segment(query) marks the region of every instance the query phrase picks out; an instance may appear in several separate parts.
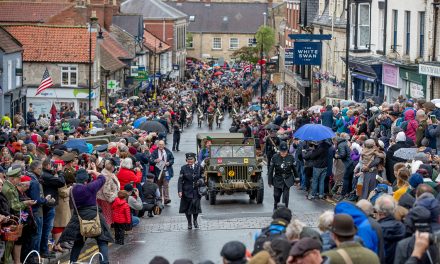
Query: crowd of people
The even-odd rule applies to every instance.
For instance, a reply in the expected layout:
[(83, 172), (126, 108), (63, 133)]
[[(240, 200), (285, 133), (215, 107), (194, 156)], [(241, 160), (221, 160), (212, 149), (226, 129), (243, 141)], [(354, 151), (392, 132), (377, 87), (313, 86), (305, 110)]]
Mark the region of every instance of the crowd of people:
[[(55, 258), (55, 253), (71, 249), (69, 261), (76, 262), (87, 238), (94, 238), (102, 255), (101, 263), (108, 263), (108, 243), (125, 244), (125, 234), (137, 226), (144, 217), (155, 217), (171, 202), (169, 183), (174, 175), (174, 153), (180, 150), (180, 138), (195, 116), (199, 126), (205, 124), (212, 130), (214, 121), (219, 128), (225, 115), (233, 119), (229, 132), (243, 133), (245, 138), (254, 138), (260, 155), (266, 160), (269, 187), (274, 187), (274, 208), (273, 221), (256, 235), (253, 250), (247, 250), (245, 245), (237, 241), (225, 244), (220, 255), (226, 263), (439, 263), (435, 234), (439, 229), (440, 212), (439, 159), (436, 148), (440, 145), (440, 104), (401, 98), (394, 104), (367, 102), (363, 104), (345, 101), (336, 106), (317, 105), (308, 109), (278, 108), (275, 91), (269, 91), (254, 103), (255, 85), (251, 74), (240, 77), (235, 73), (216, 74), (201, 67), (191, 71), (188, 82), (164, 82), (158, 95), (148, 92), (117, 101), (108, 111), (103, 107), (92, 111), (93, 119), (88, 119), (88, 111), (77, 114), (73, 108), (67, 106), (36, 118), (31, 107), (24, 117), (19, 113), (12, 118), (5, 116), (1, 118), (0, 147), (0, 221), (2, 225), (2, 263), (22, 263), (32, 249), (46, 258)], [(181, 200), (179, 213), (185, 213), (188, 220), (188, 229), (198, 228), (197, 216), (201, 211), (200, 194), (195, 186), (203, 185), (203, 160), (209, 156), (209, 139), (199, 152), (186, 155), (187, 163), (179, 172), (178, 195)], [(289, 206), (289, 191), (293, 185), (309, 199), (331, 199), (337, 202), (334, 211), (324, 212), (319, 219), (319, 231), (293, 218)], [(322, 125), (336, 133), (334, 137), (322, 140), (303, 140), (295, 136), (295, 131), (308, 124)], [(95, 134), (108, 135), (109, 143), (95, 146), (89, 142)], [(166, 258), (156, 257), (149, 263), (167, 263)], [(150, 122), (159, 123), (158, 131), (146, 125)], [(173, 139), (171, 150), (166, 144), (170, 133)], [(32, 255), (25, 263), (34, 263), (38, 260)], [(177, 263), (191, 263), (191, 260), (181, 260)]]
[[(437, 154), (440, 126), (440, 103), (400, 98), (396, 103), (376, 105), (372, 102), (361, 104), (344, 101), (338, 106), (314, 106), (309, 109), (277, 109), (275, 101), (270, 99), (273, 94), (269, 93), (263, 100), (263, 109), (259, 111), (242, 111), (232, 124), (231, 131), (244, 133), (246, 137), (254, 137), (268, 164), (269, 185), (275, 185), (278, 177), (278, 189), (274, 187), (274, 208), (273, 221), (256, 235), (253, 249), (238, 241), (227, 242), (219, 253), (225, 263), (428, 263), (434, 264), (440, 261), (439, 251), (440, 211), (439, 158)], [(309, 199), (331, 199), (336, 202), (335, 210), (324, 212), (319, 218), (317, 230), (296, 219), (292, 219), (292, 212), (287, 208), (289, 187), (294, 186)], [(334, 137), (318, 141), (301, 140), (293, 133), (308, 124), (322, 125), (336, 133)], [(165, 258), (157, 257), (149, 263), (169, 263)], [(194, 263), (186, 258), (173, 263)], [(279, 158), (285, 163), (278, 167)], [(285, 196), (279, 205), (281, 193)]]

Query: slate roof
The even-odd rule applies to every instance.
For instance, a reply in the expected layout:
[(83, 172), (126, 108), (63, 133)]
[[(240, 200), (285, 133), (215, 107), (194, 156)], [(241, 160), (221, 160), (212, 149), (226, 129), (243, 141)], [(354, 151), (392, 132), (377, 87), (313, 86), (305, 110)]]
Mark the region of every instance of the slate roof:
[(34, 23), (39, 23), (47, 21), (51, 16), (55, 15), (65, 9), (74, 5), (71, 3), (55, 3), (27, 2), (5, 1), (0, 1), (0, 22), (11, 22)]
[[(87, 28), (83, 27), (69, 27), (55, 26), (33, 25), (21, 25), (17, 26), (5, 26), (4, 28), (23, 45), (24, 50), (23, 57), (23, 61), (30, 62), (55, 62), (78, 63), (88, 63), (89, 59), (89, 33)], [(96, 33), (92, 31), (92, 61), (94, 60), (96, 43)]]
[[(171, 47), (170, 46), (155, 36), (151, 33), (149, 31), (145, 30), (144, 33), (144, 43), (145, 45), (150, 51), (158, 53), (161, 53), (169, 49)], [(159, 48), (159, 46), (161, 42), (162, 42), (162, 48)]]
[(121, 4), (120, 9), (122, 13), (129, 14), (142, 14), (144, 19), (170, 19), (174, 20), (177, 19), (186, 18), (187, 15), (160, 0), (128, 0)]
[(222, 3), (184, 2), (167, 2), (168, 4), (185, 13), (190, 17), (194, 15), (194, 21), (189, 21), (188, 32), (224, 33), (231, 33), (254, 34), (264, 22), (263, 12), (268, 12), (268, 7), (266, 3)]
[[(313, 21), (309, 21), (313, 24), (325, 26), (332, 26), (332, 16), (330, 16), (329, 11), (329, 5), (325, 6), (323, 13), (321, 14), (323, 15), (316, 15)], [(345, 13), (342, 13), (342, 17), (341, 18), (337, 17), (335, 17), (335, 20), (333, 26), (337, 28), (346, 28), (346, 24)]]
[(140, 38), (143, 34), (143, 18), (141, 15), (131, 14), (120, 14), (122, 15), (117, 15), (113, 16), (112, 20), (112, 24), (117, 26), (122, 29), (128, 32), (130, 35), (135, 36), (140, 36)]
[(0, 51), (2, 51), (7, 54), (11, 53), (20, 52), (23, 50), (23, 49), (20, 43), (15, 39), (6, 31), (1, 27), (0, 28)]

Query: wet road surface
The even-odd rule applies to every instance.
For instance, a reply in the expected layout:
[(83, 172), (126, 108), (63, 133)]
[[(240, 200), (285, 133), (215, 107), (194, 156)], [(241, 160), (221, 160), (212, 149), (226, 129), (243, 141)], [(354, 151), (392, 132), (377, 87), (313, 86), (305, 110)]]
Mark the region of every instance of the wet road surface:
[[(202, 213), (199, 218), (200, 229), (187, 230), (187, 224), (185, 216), (178, 213), (179, 205), (179, 199), (177, 193), (177, 180), (180, 167), (185, 164), (185, 152), (196, 152), (196, 134), (202, 132), (209, 132), (205, 122), (200, 130), (195, 122), (191, 127), (184, 130), (181, 137), (180, 152), (174, 152), (175, 160), (174, 168), (175, 176), (170, 183), (171, 204), (165, 207), (162, 215), (149, 218), (145, 215), (139, 226), (134, 228), (131, 234), (126, 237), (125, 245), (121, 246), (113, 244), (109, 246), (109, 255), (110, 263), (130, 264), (147, 263), (155, 256), (164, 256), (171, 262), (180, 258), (192, 259), (195, 263), (210, 259), (215, 263), (221, 263), (220, 251), (224, 243), (233, 240), (240, 240), (248, 247), (252, 251), (255, 232), (264, 227), (270, 223), (273, 209), (273, 190), (267, 186), (266, 168), (264, 168), (265, 186), (265, 194), (263, 204), (250, 203), (249, 196), (245, 194), (223, 195), (217, 195), (217, 205), (209, 205), (209, 201), (202, 199)], [(293, 187), (291, 189), (289, 206), (293, 212), (294, 216), (310, 226), (317, 226), (318, 217), (323, 211), (332, 209), (334, 206), (323, 200), (310, 201), (306, 199), (305, 193)], [(89, 262), (91, 256), (98, 250), (93, 242), (80, 257), (80, 261)], [(227, 116), (220, 129), (213, 128), (212, 132), (228, 132), (231, 121)], [(172, 135), (169, 135), (167, 147), (171, 149)]]

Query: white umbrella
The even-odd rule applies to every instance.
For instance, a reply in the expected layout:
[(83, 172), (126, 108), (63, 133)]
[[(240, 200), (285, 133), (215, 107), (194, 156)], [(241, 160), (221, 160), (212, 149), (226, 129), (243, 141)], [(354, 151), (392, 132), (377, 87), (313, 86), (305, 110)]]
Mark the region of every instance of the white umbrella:
[(309, 112), (318, 113), (320, 112), (323, 107), (324, 106), (319, 105), (315, 105), (311, 107), (308, 109)]

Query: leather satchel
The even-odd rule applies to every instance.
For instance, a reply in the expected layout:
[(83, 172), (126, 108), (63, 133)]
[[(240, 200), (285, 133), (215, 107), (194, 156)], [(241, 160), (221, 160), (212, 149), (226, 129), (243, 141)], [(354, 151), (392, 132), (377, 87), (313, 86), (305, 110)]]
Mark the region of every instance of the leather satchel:
[(101, 235), (102, 231), (98, 207), (96, 204), (97, 212), (96, 217), (91, 220), (86, 220), (81, 218), (76, 205), (75, 200), (72, 194), (72, 188), (71, 190), (71, 196), (73, 204), (79, 220), (80, 227), (80, 231), (81, 235), (85, 238), (92, 238)]

